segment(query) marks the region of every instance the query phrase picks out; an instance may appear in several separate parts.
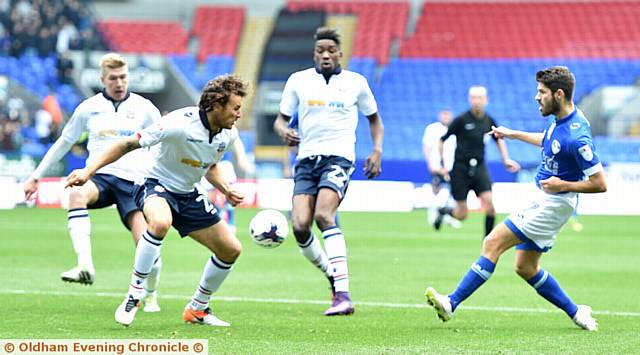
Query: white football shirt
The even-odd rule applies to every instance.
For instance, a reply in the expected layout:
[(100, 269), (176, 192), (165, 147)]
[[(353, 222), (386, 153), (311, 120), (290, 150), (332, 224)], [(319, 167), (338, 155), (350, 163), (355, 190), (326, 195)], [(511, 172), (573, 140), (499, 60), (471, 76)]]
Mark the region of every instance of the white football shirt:
[(331, 76), (328, 83), (322, 74), (317, 72), (315, 67), (294, 73), (287, 79), (280, 104), (280, 113), (290, 117), (297, 112), (299, 116), (298, 129), (301, 140), (297, 160), (314, 155), (333, 155), (343, 157), (353, 162), (355, 158), (356, 129), (358, 118), (358, 109), (366, 116), (372, 115), (378, 111), (377, 104), (366, 79), (360, 74), (344, 69)]
[[(437, 121), (426, 126), (422, 141), (429, 149), (429, 162), (434, 162), (438, 167), (440, 164), (439, 146), (440, 138), (446, 134), (448, 127), (443, 124), (439, 121)], [(451, 171), (453, 166), (456, 146), (456, 135), (451, 135), (444, 143), (443, 156), (444, 154), (444, 167), (449, 171)]]
[(205, 174), (210, 166), (219, 162), (227, 150), (238, 136), (238, 132), (235, 126), (230, 129), (224, 129), (210, 138), (210, 127), (205, 115), (199, 111), (199, 107), (188, 107), (176, 110), (163, 117), (155, 124), (139, 132), (139, 142), (142, 147), (148, 147), (158, 144), (158, 148), (154, 150), (154, 161), (144, 176), (157, 179), (165, 188), (171, 192), (184, 194), (193, 191), (196, 185)]
[[(61, 139), (72, 144), (78, 141), (84, 132), (88, 132), (87, 148), (89, 152), (87, 164), (91, 163), (107, 148), (122, 138), (132, 135), (157, 121), (161, 116), (160, 112), (150, 101), (132, 92), (122, 101), (116, 104), (101, 92), (83, 101), (76, 109), (71, 118), (62, 131)], [(130, 181), (135, 181), (145, 169), (145, 165), (151, 160), (148, 150), (139, 149), (128, 153), (120, 159), (98, 170), (97, 173), (108, 174)]]

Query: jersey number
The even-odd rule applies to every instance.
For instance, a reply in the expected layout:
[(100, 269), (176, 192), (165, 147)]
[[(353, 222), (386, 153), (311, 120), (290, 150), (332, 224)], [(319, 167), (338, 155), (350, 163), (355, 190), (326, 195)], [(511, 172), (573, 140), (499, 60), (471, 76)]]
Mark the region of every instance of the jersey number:
[(197, 203), (198, 201), (202, 201), (206, 212), (211, 214), (215, 214), (216, 210), (214, 205), (203, 195), (199, 195), (196, 199)]
[(332, 165), (331, 168), (334, 169), (327, 174), (327, 178), (330, 182), (334, 184), (339, 188), (341, 189), (345, 184), (348, 181), (349, 177), (341, 167), (337, 165)]

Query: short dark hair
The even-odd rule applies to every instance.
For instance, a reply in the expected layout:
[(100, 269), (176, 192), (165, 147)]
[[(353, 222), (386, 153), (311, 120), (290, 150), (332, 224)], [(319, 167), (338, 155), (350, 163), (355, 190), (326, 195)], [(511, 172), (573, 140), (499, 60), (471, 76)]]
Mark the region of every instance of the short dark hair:
[(198, 105), (200, 110), (207, 112), (212, 111), (215, 104), (218, 104), (224, 106), (228, 103), (230, 96), (233, 94), (243, 97), (247, 95), (247, 83), (242, 80), (237, 76), (232, 74), (227, 74), (216, 77), (208, 82), (203, 89)]
[(321, 27), (316, 30), (316, 32), (314, 36), (315, 41), (326, 39), (334, 41), (339, 48), (340, 45), (340, 36), (337, 31), (337, 30), (332, 28), (326, 27)]
[(575, 84), (575, 77), (567, 67), (563, 66), (554, 66), (538, 71), (536, 74), (536, 80), (551, 89), (552, 93), (554, 93), (559, 89), (563, 91), (567, 100), (572, 101)]

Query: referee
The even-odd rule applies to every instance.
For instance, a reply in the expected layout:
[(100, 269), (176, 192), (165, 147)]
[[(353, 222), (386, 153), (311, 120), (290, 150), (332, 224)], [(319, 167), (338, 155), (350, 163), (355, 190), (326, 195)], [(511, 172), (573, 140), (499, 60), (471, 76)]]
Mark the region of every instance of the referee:
[[(435, 224), (436, 229), (440, 228), (444, 214), (448, 214), (459, 220), (464, 220), (468, 215), (467, 194), (472, 189), (480, 200), (486, 213), (485, 222), (485, 237), (492, 229), (495, 222), (495, 211), (492, 200), (492, 182), (485, 164), (484, 154), (485, 148), (485, 135), (492, 131), (492, 126), (498, 126), (493, 118), (486, 113), (484, 109), (488, 102), (487, 89), (482, 86), (472, 86), (469, 90), (469, 101), (471, 106), (470, 110), (455, 118), (449, 127), (445, 135), (441, 137), (439, 147), (441, 162), (444, 162), (444, 142), (452, 135), (456, 135), (457, 143), (453, 168), (450, 175), (452, 192), (456, 205), (454, 209), (448, 207), (440, 208)], [(504, 140), (492, 136), (496, 143), (506, 169), (510, 172), (517, 172), (521, 168), (516, 161), (510, 159)]]

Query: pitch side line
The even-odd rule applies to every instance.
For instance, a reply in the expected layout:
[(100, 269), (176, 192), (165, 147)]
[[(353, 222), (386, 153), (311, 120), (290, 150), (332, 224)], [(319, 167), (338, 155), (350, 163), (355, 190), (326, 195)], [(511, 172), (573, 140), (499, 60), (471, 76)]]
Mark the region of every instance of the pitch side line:
[[(0, 290), (0, 294), (19, 295), (68, 296), (118, 298), (122, 298), (125, 293), (103, 292), (90, 293), (80, 292), (46, 291), (28, 290), (7, 289)], [(241, 297), (224, 296), (218, 297), (212, 297), (215, 301), (237, 302), (266, 303), (297, 304), (329, 305), (329, 301), (319, 300), (307, 300), (272, 298), (263, 298)], [(473, 311), (494, 312), (527, 313), (554, 313), (559, 311), (555, 309), (535, 308), (503, 307), (467, 306), (463, 305), (460, 308)], [(360, 301), (355, 303), (359, 306), (389, 308), (414, 308), (418, 309), (430, 307), (425, 304), (393, 303)], [(640, 312), (611, 311), (607, 310), (594, 310), (592, 313), (596, 315), (604, 315), (624, 317), (640, 317)], [(160, 299), (183, 300), (188, 300), (190, 296), (162, 294), (157, 297)]]

